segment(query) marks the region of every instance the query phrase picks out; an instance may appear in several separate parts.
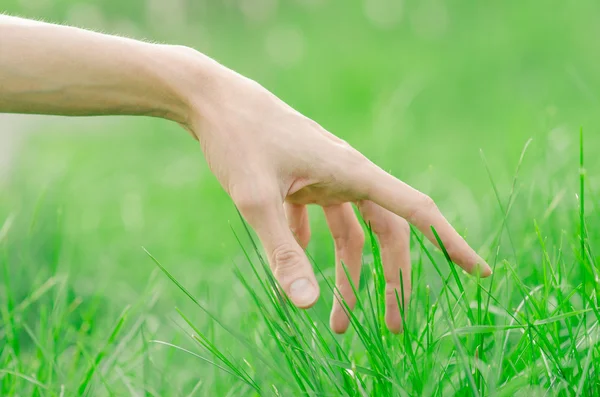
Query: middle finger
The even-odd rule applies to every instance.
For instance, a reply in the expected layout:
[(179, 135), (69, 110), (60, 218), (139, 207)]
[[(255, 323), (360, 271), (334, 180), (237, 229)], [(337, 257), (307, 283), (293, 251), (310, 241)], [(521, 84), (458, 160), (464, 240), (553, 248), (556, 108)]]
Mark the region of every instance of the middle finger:
[[(402, 218), (369, 200), (365, 200), (358, 203), (359, 210), (366, 222), (370, 223), (372, 231), (377, 236), (380, 246), (386, 284), (385, 290), (386, 306), (385, 321), (389, 330), (395, 333), (402, 332), (403, 326), (399, 303), (404, 305), (404, 309), (408, 305), (411, 289), (411, 270), (409, 241), (410, 233), (410, 228), (407, 222)], [(402, 286), (400, 278), (400, 270), (402, 274)]]

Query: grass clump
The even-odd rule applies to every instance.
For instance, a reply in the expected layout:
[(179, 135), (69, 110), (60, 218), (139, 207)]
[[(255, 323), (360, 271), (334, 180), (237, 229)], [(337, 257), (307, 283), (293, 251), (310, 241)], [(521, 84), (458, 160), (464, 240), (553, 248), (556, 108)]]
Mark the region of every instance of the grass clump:
[[(365, 254), (360, 285), (352, 285), (358, 299), (355, 311), (349, 312), (351, 328), (344, 336), (334, 335), (329, 328), (326, 313), (329, 302), (322, 299), (316, 307), (305, 311), (295, 308), (278, 287), (252, 233), (242, 221), (241, 228), (232, 228), (243, 255), (234, 259), (234, 280), (229, 280), (228, 302), (211, 298), (211, 289), (190, 287), (148, 251), (147, 255), (189, 300), (176, 298), (176, 316), (164, 327), (156, 326), (166, 318), (155, 314), (167, 294), (153, 271), (144, 291), (118, 315), (100, 295), (81, 297), (59, 266), (49, 266), (47, 277), (29, 277), (26, 285), (12, 263), (26, 263), (24, 254), (13, 249), (20, 244), (30, 246), (35, 240), (31, 227), (19, 227), (13, 216), (3, 226), (0, 341), (0, 396), (130, 395), (149, 396), (177, 395), (320, 396), (500, 396), (523, 395), (589, 396), (600, 394), (600, 367), (597, 263), (589, 230), (597, 221), (584, 208), (587, 181), (581, 152), (578, 201), (562, 204), (552, 198), (534, 219), (527, 218), (524, 204), (548, 202), (541, 191), (533, 189), (525, 196), (520, 190), (519, 175), (529, 142), (522, 153), (505, 200), (484, 157), (498, 211), (490, 238), (483, 247), (494, 270), (490, 279), (468, 276), (450, 262), (446, 251), (434, 252), (417, 231), (411, 233), (413, 268), (411, 301), (405, 303), (402, 290), (396, 295), (402, 311), (403, 333), (395, 336), (384, 325), (384, 277), (378, 242), (366, 224), (370, 248)], [(332, 268), (311, 257), (325, 298), (335, 295)], [(61, 258), (52, 242), (50, 258)]]

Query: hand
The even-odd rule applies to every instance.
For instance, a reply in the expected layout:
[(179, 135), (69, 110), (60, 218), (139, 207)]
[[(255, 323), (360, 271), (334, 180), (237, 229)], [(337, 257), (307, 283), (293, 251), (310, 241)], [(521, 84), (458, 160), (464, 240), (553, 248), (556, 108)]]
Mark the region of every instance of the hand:
[[(157, 45), (83, 30), (0, 15), (0, 99), (0, 112), (54, 114), (74, 116), (91, 115), (147, 115), (166, 118), (178, 122), (200, 141), (210, 167), (261, 240), (276, 278), (293, 303), (302, 308), (313, 306), (319, 294), (317, 281), (303, 250), (308, 243), (310, 233), (305, 205), (313, 203), (322, 206), (334, 238), (336, 251), (336, 284), (339, 295), (352, 307), (356, 300), (340, 262), (346, 263), (354, 284), (358, 285), (364, 236), (350, 203), (354, 202), (380, 240), (387, 284), (386, 322), (391, 331), (401, 331), (401, 318), (396, 299), (400, 281), (399, 272), (403, 272), (405, 299), (410, 291), (409, 231), (407, 221), (417, 227), (437, 246), (431, 227), (436, 229), (452, 260), (471, 274), (478, 269), (483, 277), (491, 273), (489, 266), (473, 251), (444, 218), (431, 199), (383, 171), (346, 143), (291, 108), (256, 83), (235, 73), (194, 50), (184, 47)], [(337, 332), (345, 332), (349, 321), (339, 301), (335, 299), (331, 319), (332, 328)]]
[[(322, 206), (335, 243), (336, 257), (336, 292), (352, 308), (357, 301), (341, 263), (345, 264), (354, 284), (358, 286), (364, 235), (351, 203), (355, 203), (366, 221), (370, 224), (380, 243), (386, 283), (386, 324), (392, 332), (401, 332), (402, 324), (396, 294), (401, 295), (399, 271), (402, 271), (404, 298), (408, 302), (411, 287), (410, 282), (409, 221), (437, 246), (431, 227), (435, 228), (451, 259), (472, 275), (479, 269), (482, 278), (491, 275), (491, 269), (468, 245), (446, 220), (429, 197), (386, 173), (349, 145), (284, 103), (258, 84), (214, 63), (202, 67), (204, 89), (200, 90), (188, 81), (186, 98), (190, 108), (185, 127), (200, 141), (210, 168), (232, 198), (242, 215), (257, 233), (265, 250), (274, 275), (293, 303), (302, 308), (309, 308), (318, 300), (319, 288), (313, 270), (304, 252), (311, 236), (306, 204), (316, 204)], [(334, 298), (330, 327), (341, 334), (348, 328), (349, 320), (339, 300)], [(207, 90), (206, 81), (216, 82)], [(206, 78), (206, 70), (212, 70), (211, 78)]]

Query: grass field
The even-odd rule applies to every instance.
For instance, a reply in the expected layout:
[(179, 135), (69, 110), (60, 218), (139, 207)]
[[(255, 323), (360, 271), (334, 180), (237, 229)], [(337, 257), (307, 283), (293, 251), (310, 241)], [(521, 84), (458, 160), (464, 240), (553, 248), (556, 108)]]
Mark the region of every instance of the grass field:
[(382, 167), (432, 196), (457, 229), (493, 267), (495, 275), (483, 281), (463, 274), (417, 232), (412, 233), (413, 294), (406, 310), (404, 334), (392, 335), (383, 326), (381, 265), (376, 242), (367, 238), (358, 304), (348, 333), (335, 337), (327, 327), (332, 295), (333, 245), (319, 208), (310, 208), (313, 236), (308, 249), (321, 285), (322, 297), (308, 312), (295, 309), (279, 294), (256, 246), (233, 206), (205, 165), (197, 144), (175, 125), (160, 120), (141, 118), (34, 118), (19, 147), (15, 146), (9, 177), (0, 189), (0, 396), (130, 395), (135, 396), (464, 396), (600, 396), (599, 260), (600, 222), (599, 194), (600, 98), (600, 5), (590, 0), (577, 2), (535, 1), (476, 4), (461, 0), (425, 0), (416, 2), (316, 0), (310, 1), (101, 1), (95, 2), (2, 0), (1, 10), (160, 41), (192, 45), (263, 84), (291, 105), (355, 146)]

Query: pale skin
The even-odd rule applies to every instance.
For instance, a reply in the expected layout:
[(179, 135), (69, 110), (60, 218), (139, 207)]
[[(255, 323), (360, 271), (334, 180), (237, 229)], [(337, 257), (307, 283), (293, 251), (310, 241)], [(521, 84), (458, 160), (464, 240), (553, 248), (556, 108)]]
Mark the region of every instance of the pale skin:
[[(358, 286), (365, 235), (353, 208), (354, 203), (365, 220), (370, 224), (380, 243), (386, 281), (386, 323), (391, 332), (401, 332), (402, 322), (396, 295), (404, 291), (407, 302), (411, 289), (410, 280), (409, 223), (422, 232), (434, 245), (438, 246), (431, 227), (436, 230), (452, 261), (471, 274), (490, 275), (492, 270), (451, 226), (430, 198), (384, 171), (344, 141), (290, 107), (256, 82), (240, 75), (191, 48), (154, 44), (63, 26), (0, 15), (0, 112), (80, 116), (103, 115), (144, 115), (164, 118), (178, 123), (199, 141), (210, 168), (260, 239), (273, 272), (283, 290), (299, 308), (310, 308), (319, 298), (319, 285), (304, 250), (311, 239), (307, 206), (312, 203), (322, 207), (335, 244), (336, 288), (330, 322), (332, 329), (339, 333), (345, 332), (349, 324), (348, 316), (338, 298), (343, 298), (351, 309), (357, 301), (341, 263), (346, 266), (354, 284)], [(404, 284), (400, 286), (400, 271)]]

